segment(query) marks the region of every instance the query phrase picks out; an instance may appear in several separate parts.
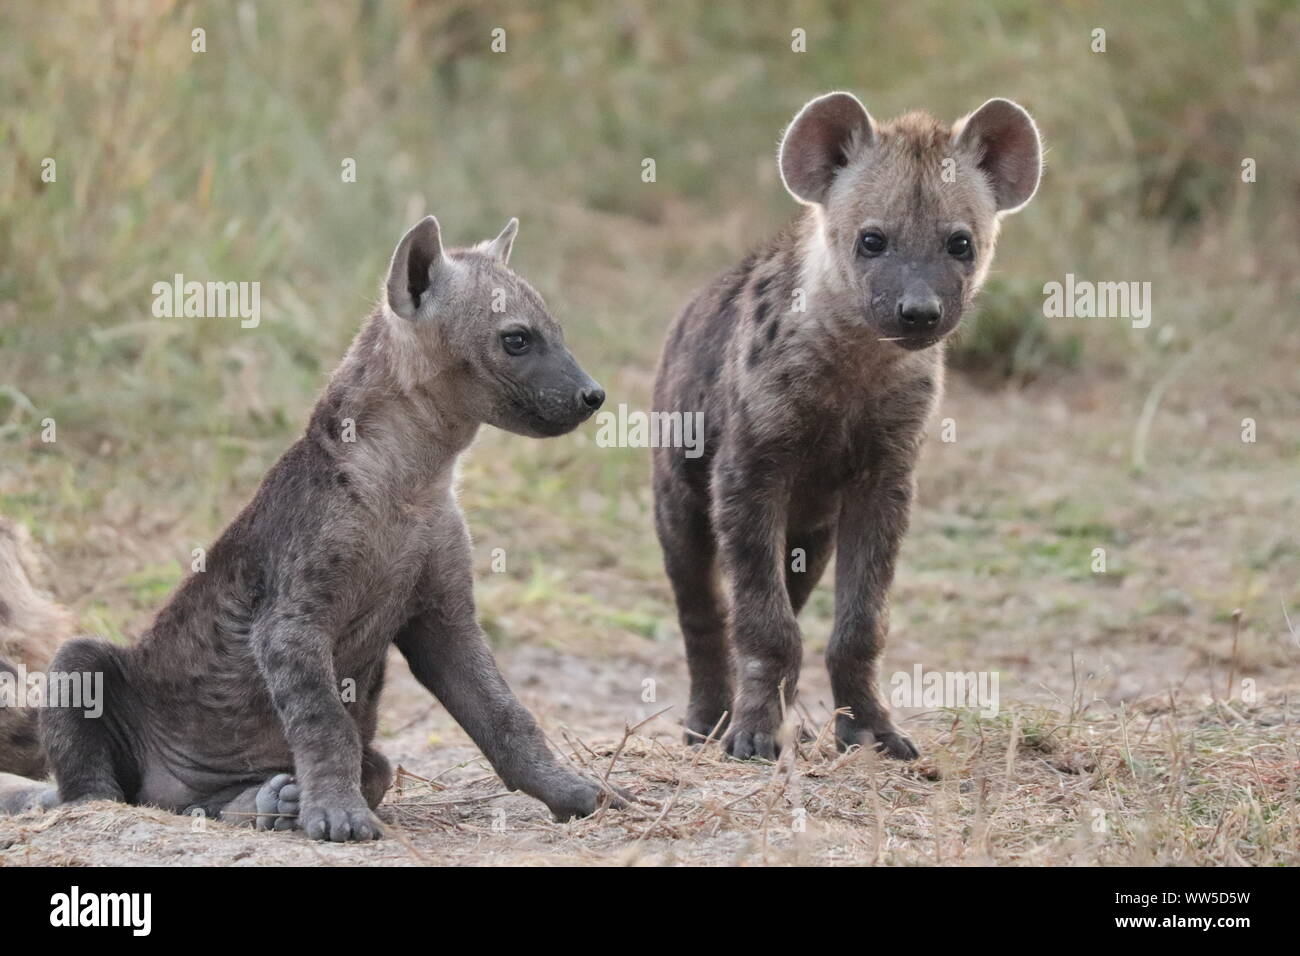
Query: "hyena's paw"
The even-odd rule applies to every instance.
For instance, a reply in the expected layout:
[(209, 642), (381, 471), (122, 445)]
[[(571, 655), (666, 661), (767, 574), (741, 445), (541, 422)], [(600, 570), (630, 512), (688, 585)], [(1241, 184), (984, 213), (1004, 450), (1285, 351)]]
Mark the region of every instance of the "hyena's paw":
[(880, 753), (891, 758), (906, 761), (916, 760), (921, 753), (911, 739), (891, 724), (883, 726), (874, 731), (864, 727), (859, 727), (842, 721), (837, 724), (837, 744), (841, 750), (847, 750), (853, 746), (872, 747)]
[(576, 775), (567, 775), (547, 793), (540, 797), (550, 810), (558, 823), (591, 815), (603, 806), (619, 809), (626, 807), (628, 801), (634, 799), (631, 794), (619, 788), (613, 787), (606, 788), (595, 782)]
[(278, 774), (267, 781), (259, 790), (255, 798), (256, 816), (255, 822), (257, 830), (290, 830), (297, 827), (300, 807), (300, 788), (291, 774)]
[(768, 730), (753, 730), (735, 726), (723, 742), (728, 755), (737, 760), (757, 759), (775, 760), (781, 752), (781, 747), (776, 733)]
[(299, 826), (311, 839), (338, 842), (361, 842), (381, 839), (384, 833), (383, 826), (375, 815), (358, 795), (354, 805), (338, 806), (327, 803), (310, 803), (298, 813)]
[(757, 708), (747, 708), (742, 705), (723, 740), (723, 745), (728, 755), (736, 759), (759, 759), (774, 760), (781, 754), (781, 716), (777, 706), (764, 706)]
[(904, 734), (898, 731), (892, 731), (874, 734), (874, 744), (877, 750), (891, 758), (906, 761), (916, 760), (920, 755), (920, 751), (912, 740)]

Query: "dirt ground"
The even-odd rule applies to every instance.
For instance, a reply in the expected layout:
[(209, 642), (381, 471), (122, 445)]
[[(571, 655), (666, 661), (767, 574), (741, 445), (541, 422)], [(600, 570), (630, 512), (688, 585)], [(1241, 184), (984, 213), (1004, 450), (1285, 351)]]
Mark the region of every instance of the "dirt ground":
[[(1126, 476), (1133, 416), (1117, 414), (1115, 397), (1089, 390), (988, 394), (954, 382), (944, 412), (959, 411), (961, 440), (927, 447), (918, 508), (894, 593), (894, 631), (883, 674), (913, 669), (996, 671), (1000, 678), (1000, 710), (981, 719), (971, 708), (909, 708), (898, 712), (924, 756), (907, 766), (833, 751), (823, 732), (831, 714), (822, 657), (833, 598), (823, 582), (803, 618), (807, 649), (799, 711), (808, 735), (775, 764), (724, 761), (716, 748), (686, 749), (678, 728), (686, 691), (684, 661), (664, 583), (592, 568), (574, 587), (639, 588), (643, 594), (606, 594), (610, 603), (649, 602), (662, 620), (652, 637), (611, 632), (607, 644), (561, 640), (567, 612), (506, 606), (515, 592), (480, 587), (482, 611), (519, 637), (498, 650), (506, 676), (568, 759), (636, 794), (637, 805), (573, 823), (555, 824), (538, 801), (505, 791), (462, 731), (393, 659), (378, 744), (402, 772), (381, 810), (389, 838), (373, 845), (317, 845), (294, 833), (262, 833), (138, 808), (96, 804), (0, 821), (0, 865), (221, 865), (1077, 863), (1300, 863), (1296, 662), (1300, 648), (1286, 589), (1294, 587), (1295, 487), (1285, 457), (1262, 451), (1254, 462), (1233, 459), (1255, 450), (1207, 437), (1230, 424), (1171, 402), (1155, 432), (1146, 473)], [(1092, 572), (1093, 547), (1107, 548), (1110, 571)], [(1189, 458), (1203, 467), (1190, 479)]]

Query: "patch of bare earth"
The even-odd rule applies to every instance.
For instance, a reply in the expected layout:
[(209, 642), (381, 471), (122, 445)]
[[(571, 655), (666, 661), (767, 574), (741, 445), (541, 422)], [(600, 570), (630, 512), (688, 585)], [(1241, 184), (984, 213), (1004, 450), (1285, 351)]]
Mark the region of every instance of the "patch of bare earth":
[[(528, 641), (499, 651), (504, 671), (567, 760), (634, 793), (637, 804), (559, 825), (536, 800), (506, 792), (465, 735), (393, 659), (378, 744), (403, 771), (381, 810), (389, 839), (370, 845), (317, 845), (294, 833), (264, 833), (137, 808), (96, 804), (0, 821), (0, 864), (102, 865), (735, 864), (1294, 864), (1300, 862), (1296, 665), (1300, 642), (1286, 621), (1296, 615), (1295, 489), (1282, 478), (1288, 463), (1264, 450), (1205, 437), (1220, 426), (1174, 408), (1158, 420), (1145, 474), (1127, 472), (1133, 416), (1096, 394), (981, 394), (956, 385), (944, 408), (959, 410), (960, 440), (926, 450), (919, 506), (895, 588), (893, 633), (883, 672), (887, 694), (895, 671), (985, 671), (999, 674), (998, 713), (980, 716), (977, 708), (912, 707), (898, 712), (924, 755), (910, 766), (835, 750), (826, 730), (831, 713), (823, 666), (831, 597), (824, 583), (803, 618), (808, 650), (797, 718), (803, 725), (776, 764), (726, 761), (716, 746), (687, 749), (677, 730), (686, 691), (685, 668), (664, 583), (596, 569), (575, 571), (575, 588), (608, 579), (611, 593), (593, 597), (616, 606), (633, 592), (665, 622), (659, 639), (619, 630), (586, 638), (592, 620), (542, 606), (520, 628)], [(1107, 551), (1107, 573), (1091, 569), (1096, 546)], [(507, 604), (513, 592), (500, 585), (490, 599)], [(639, 555), (654, 544), (648, 538), (627, 545)], [(500, 621), (510, 622), (510, 607), (493, 607)]]

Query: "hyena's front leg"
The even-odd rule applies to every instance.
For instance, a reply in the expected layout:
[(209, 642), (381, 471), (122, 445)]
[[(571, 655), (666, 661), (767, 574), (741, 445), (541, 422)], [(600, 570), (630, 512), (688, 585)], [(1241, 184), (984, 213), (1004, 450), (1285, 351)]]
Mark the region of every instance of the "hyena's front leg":
[(802, 656), (801, 638), (786, 583), (784, 549), (788, 491), (778, 476), (751, 462), (741, 465), (722, 460), (714, 471), (714, 521), (729, 582), (731, 599), (728, 618), (738, 670), (738, 691), (734, 712), (724, 744), (729, 754), (740, 759), (755, 757), (774, 759), (780, 751), (779, 732), (784, 710), (794, 705)]
[(850, 714), (837, 717), (837, 739), (841, 747), (873, 745), (893, 758), (909, 760), (919, 756), (914, 743), (895, 726), (879, 690), (877, 667), (888, 631), (887, 593), (893, 578), (897, 553), (908, 524), (914, 481), (911, 461), (882, 461), (869, 477), (845, 490), (842, 501), (837, 548), (835, 624), (826, 656), (836, 708), (847, 708)]
[(589, 815), (604, 802), (620, 807), (621, 797), (562, 766), (532, 715), (516, 698), (498, 668), (477, 619), (472, 589), (471, 553), (468, 535), (458, 511), (450, 510), (441, 541), (419, 586), (425, 607), (396, 635), (395, 642), (416, 677), (442, 704), (479, 747), (508, 788), (521, 791), (543, 802), (559, 821)]
[(550, 749), (544, 735), (529, 711), (517, 700), (498, 669), (482, 631), (473, 620), (458, 623), (432, 610), (410, 622), (399, 634), (395, 642), (407, 660), (415, 677), (430, 690), (474, 741), (508, 788), (523, 792), (543, 802), (560, 821), (592, 814), (604, 800), (615, 806), (624, 802), (612, 793), (604, 793), (600, 785), (563, 767)]
[(289, 620), (272, 614), (252, 635), (255, 654), (293, 755), (296, 780), (300, 786), (298, 825), (309, 837), (337, 842), (373, 840), (383, 836), (383, 827), (372, 812), (361, 789), (362, 743), (355, 723), (348, 714), (337, 691), (330, 642), (324, 630), (300, 618)]

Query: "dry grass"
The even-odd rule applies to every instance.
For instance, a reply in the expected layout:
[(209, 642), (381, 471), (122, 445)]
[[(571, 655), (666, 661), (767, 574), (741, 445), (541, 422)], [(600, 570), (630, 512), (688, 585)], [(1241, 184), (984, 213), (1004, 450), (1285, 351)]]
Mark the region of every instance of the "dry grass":
[[(1300, 826), (1295, 811), (1297, 746), (1295, 720), (1283, 700), (1241, 709), (1171, 697), (1144, 702), (1136, 714), (1070, 718), (1053, 712), (1014, 710), (990, 726), (953, 714), (926, 719), (920, 741), (926, 756), (911, 767), (885, 761), (868, 751), (837, 752), (828, 722), (816, 735), (785, 749), (776, 763), (757, 766), (724, 758), (718, 747), (686, 748), (655, 736), (639, 736), (574, 749), (573, 759), (613, 778), (640, 791), (641, 802), (620, 813), (605, 811), (566, 829), (566, 843), (580, 845), (577, 859), (628, 864), (715, 863), (754, 865), (781, 864), (1254, 865), (1295, 864)], [(456, 795), (444, 791), (440, 800), (456, 805)], [(794, 737), (807, 726), (801, 721), (790, 728)]]
[[(404, 773), (380, 810), (390, 834), (383, 844), (361, 847), (320, 846), (293, 834), (257, 834), (213, 822), (196, 832), (191, 821), (153, 810), (97, 804), (0, 823), (0, 862), (69, 865), (138, 860), (156, 863), (236, 863), (562, 865), (1293, 865), (1300, 861), (1300, 819), (1296, 815), (1298, 745), (1295, 708), (1285, 699), (1267, 699), (1249, 707), (1175, 692), (1102, 714), (1016, 708), (984, 723), (960, 713), (927, 714), (911, 724), (925, 755), (913, 765), (901, 765), (860, 750), (844, 755), (832, 747), (828, 723), (784, 750), (776, 763), (731, 761), (715, 746), (687, 748), (665, 726), (598, 740), (571, 739), (565, 750), (572, 762), (634, 793), (632, 805), (566, 824), (552, 823), (537, 804), (507, 794), (475, 759), (430, 778)], [(788, 729), (797, 740), (805, 718)]]

